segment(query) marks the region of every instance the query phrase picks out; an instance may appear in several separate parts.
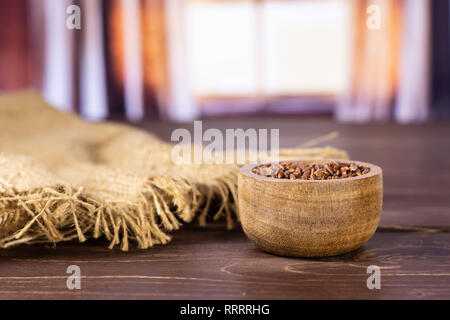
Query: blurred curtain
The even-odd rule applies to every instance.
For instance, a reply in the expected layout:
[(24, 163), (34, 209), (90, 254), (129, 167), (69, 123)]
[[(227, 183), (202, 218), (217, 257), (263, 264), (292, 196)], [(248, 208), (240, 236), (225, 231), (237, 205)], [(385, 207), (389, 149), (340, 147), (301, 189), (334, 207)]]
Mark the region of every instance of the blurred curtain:
[[(25, 87), (35, 87), (40, 85), (40, 76), (42, 73), (42, 44), (43, 40), (42, 29), (36, 26), (41, 15), (31, 17), (29, 12), (30, 0), (17, 0), (13, 1), (0, 1), (0, 20), (2, 24), (0, 31), (0, 90), (14, 90)], [(32, 50), (32, 48), (40, 48), (40, 50)]]
[[(350, 73), (351, 85), (341, 100), (336, 110), (336, 116), (338, 120), (346, 122), (361, 122), (395, 120), (401, 122), (413, 122), (422, 121), (427, 118), (430, 104), (429, 97), (429, 67), (430, 63), (429, 54), (430, 50), (429, 35), (430, 27), (429, 10), (430, 2), (421, 0), (360, 0), (351, 2), (354, 19), (353, 52), (352, 69)], [(376, 5), (381, 11), (381, 29), (368, 29), (367, 22), (370, 14), (366, 9), (372, 5)]]
[(433, 27), (433, 35), (432, 39), (433, 43), (432, 66), (432, 105), (434, 109), (434, 116), (437, 118), (445, 117), (450, 119), (450, 1), (434, 0), (432, 3), (432, 9), (433, 17), (432, 21)]
[[(75, 1), (62, 0), (60, 6), (65, 8), (70, 4), (79, 4), (82, 12), (82, 30), (65, 30), (53, 41), (60, 43), (68, 42), (60, 51), (72, 46), (71, 53), (60, 53), (67, 57), (72, 55), (74, 60), (72, 78), (79, 84), (73, 88), (75, 97), (72, 101), (72, 109), (78, 106), (79, 112), (89, 119), (98, 120), (108, 117), (127, 117), (130, 121), (158, 115), (165, 104), (167, 87), (166, 34), (164, 15), (164, 0), (79, 0)], [(53, 27), (62, 25), (53, 14), (61, 13), (62, 8), (55, 8), (54, 0), (45, 0), (48, 12), (45, 17)], [(47, 43), (46, 56), (59, 52)], [(54, 77), (53, 81), (60, 84), (60, 77)], [(70, 69), (70, 64), (65, 61), (65, 67)], [(51, 68), (51, 63), (47, 63), (45, 68)], [(54, 92), (55, 85), (48, 92)], [(53, 75), (44, 72), (48, 77)]]
[[(166, 36), (166, 16), (164, 0), (17, 0), (0, 2), (0, 19), (5, 27), (0, 29), (0, 90), (13, 90), (28, 87), (39, 88), (48, 101), (60, 109), (77, 111), (88, 119), (95, 120), (126, 117), (131, 120), (137, 120), (166, 113), (168, 90), (168, 70)], [(69, 30), (65, 22), (71, 13), (66, 11), (70, 5), (78, 5), (81, 10), (81, 30)]]

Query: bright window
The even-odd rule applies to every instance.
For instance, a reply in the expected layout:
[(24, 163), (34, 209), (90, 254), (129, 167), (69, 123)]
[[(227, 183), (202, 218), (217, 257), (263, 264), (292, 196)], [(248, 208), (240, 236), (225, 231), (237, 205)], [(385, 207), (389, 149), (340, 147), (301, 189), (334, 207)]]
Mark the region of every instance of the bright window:
[(186, 2), (185, 35), (190, 82), (196, 99), (220, 97), (224, 98), (241, 97), (295, 97), (324, 95), (328, 96), (338, 94), (345, 89), (349, 59), (351, 30), (348, 3), (344, 0), (306, 1), (302, 0), (280, 1), (190, 1)]

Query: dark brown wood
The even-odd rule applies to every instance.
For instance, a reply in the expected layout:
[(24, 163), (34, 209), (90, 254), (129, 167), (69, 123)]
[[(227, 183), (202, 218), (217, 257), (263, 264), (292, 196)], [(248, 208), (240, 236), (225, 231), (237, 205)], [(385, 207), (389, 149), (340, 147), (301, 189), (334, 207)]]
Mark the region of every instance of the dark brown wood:
[[(357, 251), (340, 257), (312, 260), (280, 257), (268, 254), (256, 248), (239, 229), (230, 233), (224, 227), (192, 228), (178, 232), (170, 245), (157, 247), (144, 251), (135, 250), (127, 253), (106, 250), (107, 243), (99, 242), (78, 245), (72, 244), (61, 244), (54, 249), (37, 246), (0, 251), (0, 297), (4, 299), (94, 299), (98, 298), (115, 299), (288, 299), (356, 299), (409, 298), (413, 299), (449, 298), (450, 274), (450, 234), (402, 233), (376, 233), (370, 241)], [(81, 290), (69, 291), (66, 286), (66, 270), (69, 265), (78, 265), (81, 269)], [(365, 272), (370, 265), (378, 265), (381, 269), (381, 290), (369, 290), (365, 284), (369, 275)]]
[[(392, 232), (387, 229), (379, 231), (361, 248), (354, 252), (338, 257), (319, 259), (301, 259), (280, 257), (268, 254), (258, 249), (248, 240), (240, 229), (230, 232), (220, 225), (212, 225), (205, 228), (187, 226), (173, 234), (173, 240), (169, 245), (155, 247), (148, 250), (132, 250), (126, 253), (107, 250), (107, 243), (100, 241), (89, 241), (83, 244), (71, 243), (59, 244), (54, 248), (46, 246), (26, 246), (0, 251), (0, 299), (95, 299), (99, 298), (116, 299), (297, 299), (406, 299), (425, 299), (450, 298), (450, 234), (446, 232), (429, 233), (423, 232)], [(302, 120), (298, 118), (204, 120), (204, 128), (280, 128), (281, 143), (283, 147), (293, 146), (336, 129), (342, 134), (330, 144), (347, 149), (353, 159), (374, 163), (382, 167), (384, 180), (384, 199), (381, 225), (419, 226), (450, 226), (450, 165), (449, 124), (403, 126), (393, 125), (338, 125), (328, 120)], [(81, 267), (82, 289), (71, 291), (66, 288), (67, 267), (74, 264)], [(170, 139), (170, 132), (181, 125), (150, 121), (141, 125), (166, 140)], [(371, 264), (381, 267), (381, 290), (369, 290), (366, 285), (367, 269)]]
[[(380, 224), (395, 225), (433, 225), (450, 224), (450, 198), (449, 194), (450, 186), (450, 122), (405, 126), (390, 124), (345, 125), (336, 123), (326, 119), (308, 119), (290, 116), (286, 117), (255, 118), (251, 117), (212, 119), (203, 121), (203, 131), (212, 128), (224, 129), (229, 128), (280, 128), (280, 147), (293, 147), (336, 130), (340, 135), (335, 139), (320, 145), (329, 145), (347, 150), (352, 159), (373, 163), (380, 166), (383, 170), (384, 192), (383, 212)], [(176, 128), (183, 127), (192, 131), (192, 124), (184, 125), (152, 121), (140, 125), (153, 132), (163, 140), (170, 141), (171, 132)]]

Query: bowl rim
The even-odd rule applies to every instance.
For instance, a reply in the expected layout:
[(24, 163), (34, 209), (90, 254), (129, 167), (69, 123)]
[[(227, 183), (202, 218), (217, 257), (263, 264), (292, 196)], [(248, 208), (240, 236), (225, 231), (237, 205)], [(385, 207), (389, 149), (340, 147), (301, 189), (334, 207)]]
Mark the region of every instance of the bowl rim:
[[(382, 175), (382, 171), (381, 167), (371, 163), (354, 160), (330, 159), (286, 159), (288, 160), (269, 161), (254, 163), (245, 165), (240, 168), (239, 172), (241, 174), (254, 179), (259, 180), (277, 183), (341, 183), (347, 181), (352, 181), (364, 179), (379, 175)], [(319, 180), (304, 180), (298, 179), (294, 180), (288, 179), (282, 179), (264, 176), (253, 173), (252, 169), (258, 166), (270, 163), (278, 163), (283, 162), (328, 162), (332, 161), (354, 163), (370, 168), (370, 172), (361, 176), (345, 178), (341, 179)]]

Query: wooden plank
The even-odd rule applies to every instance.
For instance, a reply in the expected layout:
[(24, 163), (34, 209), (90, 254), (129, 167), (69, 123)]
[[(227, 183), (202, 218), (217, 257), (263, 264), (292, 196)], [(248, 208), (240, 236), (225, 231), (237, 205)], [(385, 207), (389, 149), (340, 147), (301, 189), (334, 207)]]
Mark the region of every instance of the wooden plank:
[[(203, 121), (203, 130), (210, 128), (217, 128), (223, 130), (227, 128), (280, 128), (280, 147), (293, 147), (335, 130), (339, 132), (339, 137), (321, 145), (329, 145), (347, 150), (352, 159), (376, 164), (382, 167), (384, 183), (384, 200), (381, 224), (392, 225), (437, 225), (450, 224), (450, 142), (450, 123), (445, 123), (404, 126), (392, 124), (380, 124), (358, 125), (337, 124), (328, 119), (312, 119), (297, 117), (252, 118), (208, 119)], [(142, 128), (154, 133), (165, 141), (170, 141), (171, 132), (176, 128), (183, 127), (192, 131), (192, 124), (184, 125), (162, 122), (151, 121), (140, 124)]]
[[(362, 248), (352, 253), (339, 257), (323, 259), (299, 259), (279, 257), (262, 252), (251, 243), (240, 230), (229, 232), (218, 226), (202, 229), (188, 227), (176, 234), (172, 243), (164, 247), (159, 246), (148, 250), (134, 250), (127, 253), (107, 250), (106, 243), (97, 241), (81, 245), (59, 244), (56, 251), (42, 246), (23, 247), (0, 251), (0, 299), (90, 299), (95, 298), (118, 299), (266, 299), (375, 299), (396, 298), (421, 299), (450, 298), (450, 234), (404, 233), (378, 233)], [(67, 267), (73, 264), (80, 266), (82, 275), (81, 290), (70, 291), (66, 287)], [(367, 269), (371, 264), (381, 267), (381, 290), (369, 290), (366, 285), (368, 276)]]
[[(188, 226), (175, 233), (173, 242), (167, 246), (160, 246), (147, 250), (136, 250), (126, 253), (106, 249), (107, 243), (100, 241), (89, 241), (83, 244), (72, 243), (60, 244), (54, 249), (44, 246), (24, 246), (0, 251), (0, 299), (106, 298), (183, 299), (363, 299), (425, 299), (450, 298), (450, 233), (377, 232), (369, 242), (357, 251), (343, 256), (325, 259), (296, 259), (273, 256), (257, 249), (240, 230), (228, 232), (221, 226), (214, 225), (204, 229)], [(384, 206), (381, 225), (425, 226), (449, 226), (450, 154), (449, 142), (450, 126), (445, 124), (405, 126), (388, 125), (337, 125), (330, 120), (309, 120), (282, 117), (278, 118), (227, 119), (203, 121), (204, 128), (280, 128), (281, 147), (290, 147), (336, 129), (342, 134), (329, 144), (348, 150), (353, 159), (379, 164), (384, 169)], [(82, 275), (82, 290), (69, 291), (66, 287), (66, 268), (72, 264), (80, 265)], [(168, 141), (172, 130), (182, 125), (162, 122), (146, 122), (141, 126)], [(369, 290), (366, 286), (368, 265), (381, 266), (381, 290)]]

